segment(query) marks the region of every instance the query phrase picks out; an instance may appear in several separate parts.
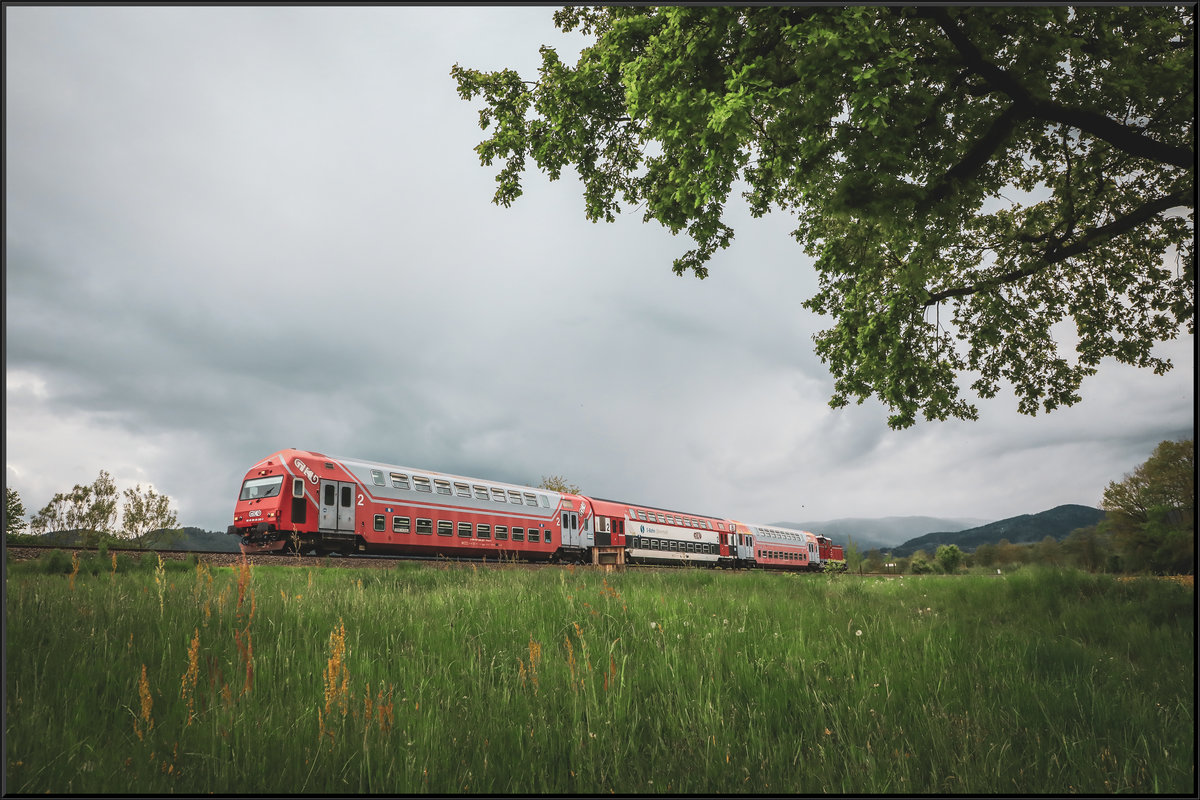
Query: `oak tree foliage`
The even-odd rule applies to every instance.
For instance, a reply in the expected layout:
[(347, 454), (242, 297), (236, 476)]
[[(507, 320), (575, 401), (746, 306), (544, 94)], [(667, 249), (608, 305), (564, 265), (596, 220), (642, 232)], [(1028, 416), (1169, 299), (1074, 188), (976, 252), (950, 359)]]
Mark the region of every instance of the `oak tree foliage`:
[(835, 379), (832, 407), (876, 396), (893, 411), (888, 424), (903, 429), (917, 419), (977, 418), (960, 382), (985, 399), (1011, 384), (1020, 411), (1030, 415), (1078, 402), (1081, 383), (1106, 357), (1162, 373), (1172, 365), (1151, 351), (1154, 344), (1194, 330), (1195, 6), (973, 7), (667, 7), (564, 8), (553, 14), (557, 27), (592, 37), (573, 66), (545, 45), (535, 81), (508, 69), (487, 72), (455, 65), (451, 71), (462, 99), (483, 98), (479, 124), (490, 135), (475, 148), (483, 165), (501, 161), (494, 202), (507, 206), (522, 194), (522, 176), (530, 161), (555, 180), (570, 166), (582, 181), (587, 219), (613, 221), (624, 205), (695, 241), (673, 264), (674, 272), (706, 277), (710, 258), (734, 237), (723, 216), (733, 191), (741, 193), (756, 217), (776, 209), (796, 216), (794, 238), (815, 261), (820, 290), (803, 304), (832, 322), (813, 339)]

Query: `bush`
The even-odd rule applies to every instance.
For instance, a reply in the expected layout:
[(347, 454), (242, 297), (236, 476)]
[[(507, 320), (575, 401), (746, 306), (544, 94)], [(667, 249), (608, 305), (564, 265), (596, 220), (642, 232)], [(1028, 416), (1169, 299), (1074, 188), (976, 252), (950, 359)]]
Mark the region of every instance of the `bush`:
[(47, 574), (69, 574), (73, 571), (73, 567), (71, 559), (65, 552), (59, 549), (55, 549), (47, 555), (43, 556), (38, 560), (42, 562), (43, 571)]
[(924, 559), (919, 557), (912, 560), (910, 568), (912, 574), (929, 574), (934, 572), (935, 570), (934, 566)]

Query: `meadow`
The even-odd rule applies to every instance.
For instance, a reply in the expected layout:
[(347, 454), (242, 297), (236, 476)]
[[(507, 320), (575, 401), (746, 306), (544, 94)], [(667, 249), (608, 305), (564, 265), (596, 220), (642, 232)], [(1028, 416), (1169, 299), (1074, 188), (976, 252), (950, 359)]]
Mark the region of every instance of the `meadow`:
[(10, 793), (782, 793), (1195, 793), (1195, 598), (1192, 584), (1027, 568), (1005, 576), (921, 576), (896, 579), (706, 571), (600, 573), (587, 568), (532, 570), (407, 564), (387, 569), (253, 567), (215, 568), (199, 563), (65, 562), (58, 558), (6, 565), (6, 791)]

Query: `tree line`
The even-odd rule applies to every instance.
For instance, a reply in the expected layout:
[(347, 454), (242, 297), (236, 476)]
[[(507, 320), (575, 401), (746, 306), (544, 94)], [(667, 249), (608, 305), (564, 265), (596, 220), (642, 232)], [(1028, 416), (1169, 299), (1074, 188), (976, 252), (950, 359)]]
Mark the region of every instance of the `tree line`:
[(972, 552), (963, 552), (954, 544), (940, 546), (933, 556), (920, 549), (908, 557), (896, 557), (878, 548), (860, 554), (851, 542), (847, 548), (847, 560), (851, 571), (909, 574), (956, 571), (960, 566), (992, 568), (1028, 564), (1074, 567), (1092, 572), (1179, 574), (1195, 574), (1195, 448), (1193, 439), (1160, 442), (1148, 460), (1104, 490), (1101, 505), (1107, 516), (1096, 525), (1076, 529), (1060, 542), (1049, 535), (1038, 543), (1018, 544), (1003, 538), (994, 544), (981, 544)]
[[(172, 508), (169, 496), (158, 492), (151, 486), (143, 488), (140, 483), (119, 493), (111, 474), (102, 469), (92, 484), (76, 484), (70, 491), (56, 493), (48, 503), (34, 515), (28, 524), (29, 534), (37, 536), (59, 531), (79, 532), (83, 546), (96, 546), (105, 542), (123, 540), (134, 542), (142, 540), (151, 532), (163, 530), (175, 532), (179, 529), (177, 514)], [(18, 492), (6, 486), (6, 509), (5, 518), (6, 538), (23, 535), (26, 529), (25, 508)]]

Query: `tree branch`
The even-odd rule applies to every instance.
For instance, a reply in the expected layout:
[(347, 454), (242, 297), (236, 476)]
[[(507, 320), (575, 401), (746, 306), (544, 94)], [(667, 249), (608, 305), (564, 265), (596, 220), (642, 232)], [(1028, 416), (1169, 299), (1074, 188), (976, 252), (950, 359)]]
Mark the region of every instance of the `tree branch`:
[(975, 284), (931, 293), (924, 303), (925, 308), (947, 299), (963, 297), (1018, 281), (1031, 276), (1053, 265), (1082, 253), (1100, 241), (1111, 239), (1132, 229), (1162, 212), (1171, 208), (1188, 205), (1192, 198), (1189, 192), (1182, 190), (1145, 203), (1124, 216), (1108, 224), (1083, 231), (1071, 244), (1063, 247), (1061, 240), (1047, 249), (1040, 258), (1021, 268)]
[(1196, 161), (1194, 151), (1187, 147), (1166, 144), (1146, 135), (1136, 128), (1124, 125), (1098, 112), (1068, 107), (1053, 101), (1036, 98), (1008, 72), (984, 58), (965, 33), (955, 22), (944, 7), (918, 8), (918, 15), (934, 20), (958, 51), (967, 66), (982, 77), (991, 85), (1011, 98), (1016, 106), (1029, 116), (1069, 125), (1103, 140), (1127, 153), (1185, 169), (1191, 169)]

